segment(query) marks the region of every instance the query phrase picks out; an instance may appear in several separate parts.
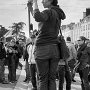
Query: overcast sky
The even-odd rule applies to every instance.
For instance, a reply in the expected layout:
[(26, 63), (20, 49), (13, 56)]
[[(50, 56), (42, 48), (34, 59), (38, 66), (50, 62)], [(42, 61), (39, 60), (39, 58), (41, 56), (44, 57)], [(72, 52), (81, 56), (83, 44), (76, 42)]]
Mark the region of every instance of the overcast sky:
[[(26, 26), (28, 30), (28, 18), (27, 12), (28, 14), (27, 9), (27, 5), (26, 5), (28, 0), (0, 0), (0, 25), (2, 25), (6, 27), (12, 26), (12, 23), (17, 22), (15, 23), (22, 21), (26, 23), (26, 24), (25, 28)], [(75, 23), (79, 22), (79, 20), (83, 18), (83, 12), (87, 11), (86, 10), (86, 8), (90, 8), (90, 0), (58, 0), (59, 2), (60, 7), (63, 9), (66, 15), (66, 20), (62, 21), (62, 24), (69, 24), (71, 22), (77, 22)], [(35, 23), (34, 26), (35, 27), (37, 26), (35, 22), (34, 22), (32, 18), (32, 22)], [(42, 7), (41, 3), (40, 5), (39, 3), (39, 7)], [(28, 35), (28, 31), (27, 29), (26, 32)], [(42, 0), (38, 0), (39, 2)]]

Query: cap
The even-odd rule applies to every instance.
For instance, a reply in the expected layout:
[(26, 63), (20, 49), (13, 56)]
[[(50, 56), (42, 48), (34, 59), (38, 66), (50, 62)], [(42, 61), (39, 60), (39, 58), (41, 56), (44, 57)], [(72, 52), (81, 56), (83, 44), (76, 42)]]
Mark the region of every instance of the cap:
[(85, 40), (83, 41), (88, 40), (85, 38), (87, 37), (81, 36), (77, 39), (77, 41), (81, 40)]

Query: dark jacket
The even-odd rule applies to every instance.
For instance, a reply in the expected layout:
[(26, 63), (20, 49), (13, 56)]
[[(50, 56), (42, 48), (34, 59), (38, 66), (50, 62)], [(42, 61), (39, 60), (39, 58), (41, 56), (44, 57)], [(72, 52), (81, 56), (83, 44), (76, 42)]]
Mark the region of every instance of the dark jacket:
[(77, 58), (80, 63), (79, 68), (80, 69), (81, 69), (85, 68), (87, 64), (90, 64), (90, 47), (86, 47), (88, 46), (86, 44), (82, 44), (84, 45), (81, 45), (77, 52)]
[[(38, 9), (34, 10), (34, 15), (35, 21), (39, 22), (38, 26), (39, 32), (36, 42), (37, 43), (35, 44), (40, 46), (41, 45), (56, 44), (58, 40), (57, 41), (58, 32), (59, 34), (59, 29), (57, 27), (57, 17), (60, 21), (61, 23), (61, 20), (65, 19), (65, 15), (62, 9), (61, 10), (58, 6), (54, 6), (50, 8), (45, 10), (42, 12), (41, 13)], [(56, 11), (57, 12), (57, 16), (56, 13), (55, 13)], [(52, 10), (55, 10), (55, 12), (54, 11)]]
[(3, 44), (0, 43), (0, 59), (6, 58), (6, 52), (4, 47)]
[(28, 61), (29, 55), (27, 51), (27, 49), (28, 45), (32, 44), (30, 43), (28, 44), (27, 44), (25, 49), (23, 53), (24, 62), (25, 60)]

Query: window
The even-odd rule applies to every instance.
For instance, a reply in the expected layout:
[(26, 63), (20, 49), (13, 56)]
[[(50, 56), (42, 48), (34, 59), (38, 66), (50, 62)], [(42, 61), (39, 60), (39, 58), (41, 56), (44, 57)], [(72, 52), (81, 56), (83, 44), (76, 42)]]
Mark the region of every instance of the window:
[(87, 29), (87, 24), (86, 26), (86, 31)]
[(88, 24), (88, 30), (90, 30), (90, 24)]
[(88, 33), (88, 39), (89, 37), (89, 31)]

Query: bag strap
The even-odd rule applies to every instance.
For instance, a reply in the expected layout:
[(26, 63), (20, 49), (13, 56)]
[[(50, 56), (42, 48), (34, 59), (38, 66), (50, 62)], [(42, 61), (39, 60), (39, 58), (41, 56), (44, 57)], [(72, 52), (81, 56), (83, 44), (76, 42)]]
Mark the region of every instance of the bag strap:
[(56, 14), (57, 18), (55, 19), (57, 19), (59, 32), (60, 32), (61, 36), (63, 36), (61, 30), (60, 26), (61, 24), (59, 19), (58, 16), (57, 12), (53, 9), (50, 9)]

